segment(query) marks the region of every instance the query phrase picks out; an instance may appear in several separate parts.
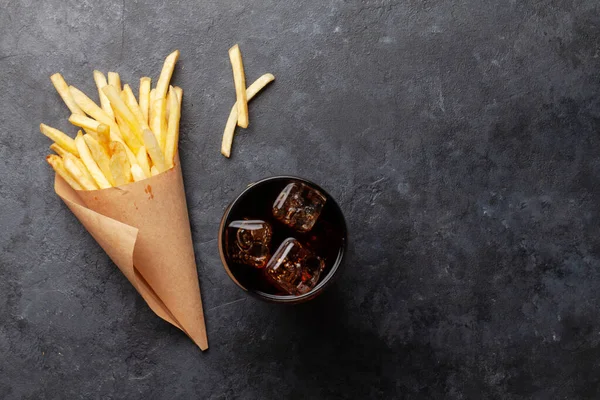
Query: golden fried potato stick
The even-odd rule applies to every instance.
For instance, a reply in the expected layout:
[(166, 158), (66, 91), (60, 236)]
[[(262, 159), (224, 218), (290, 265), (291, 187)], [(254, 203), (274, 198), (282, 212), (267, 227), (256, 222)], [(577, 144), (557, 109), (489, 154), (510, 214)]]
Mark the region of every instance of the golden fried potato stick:
[(120, 95), (122, 88), (120, 77), (118, 73), (114, 72), (108, 72), (108, 84), (114, 87)]
[(114, 112), (112, 108), (108, 99), (101, 89), (108, 84), (105, 75), (101, 72), (97, 70), (94, 70), (93, 74), (99, 95), (101, 109), (102, 108), (108, 116), (114, 119)]
[(109, 126), (111, 130), (111, 134), (118, 137), (122, 139), (121, 132), (119, 128), (114, 119), (110, 117), (94, 102), (86, 95), (81, 91), (73, 86), (70, 86), (69, 89), (73, 97), (76, 102), (86, 114), (95, 119), (99, 122)]
[(183, 90), (181, 87), (175, 86), (174, 89), (178, 97), (178, 100), (180, 109), (181, 111), (182, 98), (183, 94)]
[(57, 174), (63, 178), (74, 190), (83, 190), (82, 186), (70, 175), (64, 166), (63, 159), (56, 155), (48, 155), (46, 158), (47, 162), (50, 164)]
[(73, 157), (69, 157), (64, 160), (64, 167), (68, 172), (80, 185), (84, 190), (97, 190), (98, 188), (95, 182), (87, 177), (81, 170), (75, 162), (74, 163)]
[(123, 88), (122, 95), (124, 102), (135, 117), (141, 130), (149, 128), (146, 118), (145, 118), (141, 109), (130, 86), (127, 83)]
[(120, 127), (123, 138), (123, 142), (127, 145), (126, 147), (130, 148), (134, 153), (137, 152), (142, 144), (137, 138), (135, 134), (131, 131), (130, 127), (127, 123), (122, 117), (122, 116), (117, 113), (116, 116), (117, 121)]
[(155, 176), (159, 174), (160, 173), (158, 169), (157, 170), (156, 166), (152, 166), (151, 171), (151, 176)]
[(122, 143), (118, 142), (111, 142), (110, 147), (112, 155), (110, 161), (110, 165), (111, 173), (115, 182), (116, 186), (124, 185), (132, 181), (131, 172), (131, 167), (127, 156), (125, 152), (125, 147)]
[(146, 177), (150, 177), (151, 176), (150, 172), (150, 166), (147, 153), (145, 146), (141, 146), (136, 156), (136, 158), (139, 166), (140, 166)]
[(153, 108), (154, 103), (156, 96), (155, 98), (156, 89), (154, 88), (152, 88), (150, 92), (149, 101), (149, 107), (148, 120), (148, 124), (151, 125), (151, 122), (153, 118), (154, 109)]
[(168, 95), (170, 110), (164, 150), (165, 156), (165, 160), (167, 164), (167, 168), (172, 168), (174, 165), (174, 161), (177, 150), (179, 135), (179, 128), (180, 116), (179, 101), (176, 93), (173, 87), (171, 85)]
[(163, 153), (158, 142), (153, 132), (148, 129), (143, 130), (144, 144), (151, 159), (153, 163), (159, 171), (159, 172), (163, 172), (167, 169)]
[(75, 155), (79, 157), (79, 154), (73, 139), (61, 131), (57, 129), (44, 124), (40, 124), (40, 130), (42, 134), (43, 134), (59, 145), (66, 150)]
[[(119, 117), (128, 125), (129, 129), (136, 139), (141, 139), (141, 128), (134, 114), (133, 113), (121, 98), (116, 89), (112, 85), (107, 85), (102, 89), (109, 99), (120, 127), (122, 126)], [(138, 151), (139, 147), (132, 147), (129, 142), (127, 136), (125, 129), (121, 129), (122, 137), (135, 153)]]
[(83, 136), (83, 137), (90, 151), (92, 157), (112, 187), (115, 185), (110, 169), (110, 157), (108, 153), (98, 142), (98, 141), (88, 134)]
[(236, 94), (236, 102), (238, 110), (238, 114), (237, 125), (243, 128), (247, 128), (249, 124), (246, 87), (244, 70), (241, 52), (237, 44), (228, 50), (233, 73), (234, 83)]
[(160, 148), (164, 150), (164, 144), (166, 141), (166, 130), (162, 130), (165, 128), (166, 114), (166, 98), (157, 98), (154, 102), (152, 109), (152, 118), (150, 122), (150, 127), (152, 131), (155, 135), (160, 146)]
[(49, 148), (52, 150), (61, 157), (65, 159), (65, 155), (69, 152), (57, 144), (56, 143), (52, 143)]
[(71, 124), (84, 129), (97, 132), (98, 127), (101, 123), (95, 120), (84, 115), (76, 114), (72, 114), (68, 119)]
[(67, 84), (63, 77), (60, 73), (54, 73), (50, 78), (55, 88), (62, 99), (73, 115), (74, 114), (79, 114), (83, 115), (84, 111), (79, 107), (73, 98), (70, 92)]
[(108, 180), (104, 175), (96, 162), (93, 157), (87, 145), (83, 135), (79, 135), (75, 140), (76, 145), (80, 155), (82, 161), (92, 176), (98, 187), (102, 189), (109, 188), (112, 186)]
[(135, 182), (141, 181), (145, 179), (146, 179), (146, 177), (140, 166), (136, 164), (131, 166), (131, 173)]
[(175, 51), (168, 55), (165, 60), (158, 80), (156, 88), (155, 99), (162, 98), (166, 98), (167, 92), (169, 85), (174, 69), (176, 63), (178, 59), (180, 54), (179, 50), (175, 50)]
[[(230, 156), (233, 138), (235, 133), (235, 129), (237, 121), (237, 103), (232, 108), (224, 130), (223, 140), (222, 141), (221, 152), (224, 156), (229, 158)], [(261, 90), (276, 78), (268, 72), (256, 80), (251, 86), (247, 88), (247, 97), (249, 101)]]
[(139, 106), (143, 116), (146, 124), (149, 124), (149, 114), (150, 102), (151, 82), (151, 78), (147, 77), (143, 77), (140, 79), (139, 94)]
[(99, 124), (97, 131), (97, 134), (95, 138), (108, 154), (109, 154), (110, 148), (109, 150), (109, 145), (111, 140), (110, 131), (110, 127), (107, 125), (103, 124)]

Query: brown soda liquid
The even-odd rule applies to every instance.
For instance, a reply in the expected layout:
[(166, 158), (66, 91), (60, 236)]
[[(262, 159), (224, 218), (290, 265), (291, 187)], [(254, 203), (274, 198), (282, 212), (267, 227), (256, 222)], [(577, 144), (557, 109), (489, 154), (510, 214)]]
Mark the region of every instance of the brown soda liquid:
[[(320, 281), (326, 277), (338, 258), (342, 255), (346, 236), (344, 219), (340, 211), (334, 202), (323, 190), (304, 181), (296, 181), (292, 179), (279, 179), (258, 183), (254, 190), (250, 190), (240, 197), (230, 212), (224, 227), (228, 227), (230, 223), (237, 220), (250, 219), (264, 220), (272, 226), (272, 238), (270, 246), (270, 254), (273, 254), (284, 240), (290, 237), (296, 238), (300, 243), (325, 261), (325, 267), (320, 276)], [(320, 191), (327, 199), (321, 213), (312, 229), (308, 232), (302, 233), (295, 230), (280, 222), (273, 216), (272, 207), (280, 192), (291, 182), (303, 183)], [(257, 269), (245, 264), (236, 263), (231, 260), (227, 251), (225, 256), (231, 271), (239, 282), (248, 289), (278, 295), (287, 295), (273, 286), (264, 275), (264, 269)]]

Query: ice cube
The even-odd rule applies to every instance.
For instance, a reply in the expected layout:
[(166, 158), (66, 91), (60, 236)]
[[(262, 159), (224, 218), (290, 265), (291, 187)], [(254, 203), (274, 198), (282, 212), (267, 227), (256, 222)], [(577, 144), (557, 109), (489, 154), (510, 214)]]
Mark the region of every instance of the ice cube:
[(307, 232), (311, 230), (318, 218), (326, 201), (326, 197), (319, 191), (303, 183), (295, 182), (287, 185), (278, 196), (273, 205), (272, 211), (275, 218), (287, 225), (301, 232)]
[(315, 287), (325, 266), (324, 261), (306, 248), (295, 238), (287, 238), (274, 253), (264, 270), (267, 277), (275, 286), (287, 293), (293, 295), (300, 295), (308, 292)]
[(246, 264), (258, 268), (263, 268), (267, 264), (270, 254), (269, 248), (272, 236), (272, 230), (270, 224), (261, 220), (237, 220), (230, 223), (228, 227), (226, 236), (228, 253), (231, 260), (234, 262)]

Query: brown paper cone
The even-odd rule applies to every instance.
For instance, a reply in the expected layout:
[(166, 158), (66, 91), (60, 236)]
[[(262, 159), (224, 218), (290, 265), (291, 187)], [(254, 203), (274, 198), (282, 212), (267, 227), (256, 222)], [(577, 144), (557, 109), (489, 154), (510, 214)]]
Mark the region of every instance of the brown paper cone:
[(110, 257), (157, 315), (185, 332), (202, 350), (207, 350), (208, 346), (191, 233), (180, 164), (178, 159), (174, 168), (156, 176), (120, 187), (91, 191), (75, 191), (57, 175), (55, 179), (55, 191)]

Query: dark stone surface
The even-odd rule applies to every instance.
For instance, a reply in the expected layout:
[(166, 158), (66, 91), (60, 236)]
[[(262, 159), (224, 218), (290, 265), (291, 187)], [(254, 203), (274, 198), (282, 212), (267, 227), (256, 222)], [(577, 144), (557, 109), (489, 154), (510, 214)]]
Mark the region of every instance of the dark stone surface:
[[(404, 1), (375, 0), (235, 1), (127, 2), (0, 0), (0, 399), (121, 398), (217, 399), (316, 398), (582, 399), (600, 397), (600, 20), (599, 1)], [(183, 52), (174, 79), (184, 90), (181, 153), (211, 349), (203, 354), (182, 333), (156, 317), (53, 192), (51, 169), (43, 162), (50, 142), (37, 131), (40, 121), (68, 130), (67, 112), (47, 77), (57, 71), (82, 90), (93, 93), (92, 69), (115, 70), (137, 90), (137, 79), (145, 73), (156, 77), (164, 57), (175, 47)], [(250, 299), (227, 278), (218, 258), (216, 236), (219, 220), (228, 202), (251, 181), (274, 174), (296, 174), (318, 182), (336, 196), (346, 214), (352, 240), (345, 273), (332, 289), (314, 302), (294, 307), (275, 306)], [(251, 104), (251, 126), (237, 137), (230, 161), (218, 154), (222, 130), (234, 98), (227, 48), (240, 43), (249, 82), (268, 71), (278, 80)]]

